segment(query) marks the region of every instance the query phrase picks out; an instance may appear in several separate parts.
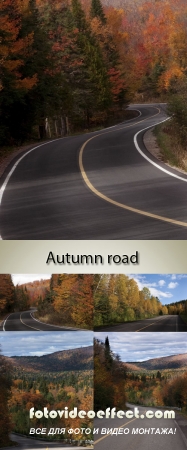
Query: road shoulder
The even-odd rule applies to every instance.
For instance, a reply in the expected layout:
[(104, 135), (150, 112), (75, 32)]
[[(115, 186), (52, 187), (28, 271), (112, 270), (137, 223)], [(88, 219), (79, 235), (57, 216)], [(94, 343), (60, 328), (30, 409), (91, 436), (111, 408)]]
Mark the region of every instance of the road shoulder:
[(145, 132), (143, 136), (143, 142), (147, 150), (158, 160), (163, 162), (169, 167), (176, 170), (181, 173), (186, 174), (187, 172), (180, 168), (176, 166), (172, 165), (167, 162), (163, 160), (162, 153), (160, 147), (158, 146), (157, 139), (153, 132), (153, 131), (155, 127), (152, 127)]

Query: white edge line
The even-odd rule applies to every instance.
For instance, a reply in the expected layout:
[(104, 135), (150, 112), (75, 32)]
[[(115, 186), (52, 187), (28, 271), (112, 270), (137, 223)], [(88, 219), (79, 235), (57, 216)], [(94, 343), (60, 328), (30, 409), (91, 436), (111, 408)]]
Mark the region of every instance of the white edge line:
[(4, 320), (3, 326), (3, 330), (5, 333), (6, 329), (5, 331), (5, 325), (7, 320), (10, 316), (12, 314), (8, 314), (10, 315)]
[(29, 150), (20, 157), (13, 166), (9, 173), (8, 174), (5, 180), (0, 189), (0, 205), (1, 205), (3, 194), (5, 190), (9, 180), (11, 176), (22, 159), (28, 155), (30, 153), (36, 149), (40, 147), (48, 144), (55, 141), (63, 139), (64, 138), (56, 138), (58, 139), (51, 140), (47, 142), (41, 144), (37, 146), (36, 146)]
[(146, 155), (144, 153), (140, 148), (137, 141), (137, 136), (144, 131), (150, 128), (152, 128), (159, 124), (164, 122), (170, 119), (170, 117), (168, 117), (168, 118), (161, 121), (154, 125), (153, 124), (141, 130), (135, 134), (134, 139), (134, 143), (136, 148), (141, 155), (150, 163), (156, 167), (160, 170), (175, 178), (176, 178), (185, 182), (187, 182), (187, 178), (184, 178), (169, 171), (162, 167), (158, 164), (153, 161)]
[(28, 311), (24, 311), (20, 313), (20, 320), (22, 324), (29, 328), (33, 329), (37, 331), (42, 331), (42, 330), (34, 328), (34, 327), (28, 325), (24, 322), (23, 322), (22, 318), (22, 314), (25, 312), (29, 312)]
[(139, 112), (139, 116), (133, 118), (126, 121), (130, 121), (131, 119), (131, 121), (136, 119), (141, 116), (142, 116), (142, 112), (138, 109), (137, 108), (133, 108), (131, 109), (127, 109), (127, 111), (138, 111)]
[(78, 331), (91, 331), (93, 330), (81, 329), (79, 327), (79, 329), (71, 327), (65, 327), (67, 326), (62, 327), (57, 325), (54, 325), (43, 322), (40, 321), (33, 316), (31, 312), (30, 313), (30, 317), (31, 315), (32, 319), (44, 325), (50, 326), (58, 328), (66, 328), (67, 330)]

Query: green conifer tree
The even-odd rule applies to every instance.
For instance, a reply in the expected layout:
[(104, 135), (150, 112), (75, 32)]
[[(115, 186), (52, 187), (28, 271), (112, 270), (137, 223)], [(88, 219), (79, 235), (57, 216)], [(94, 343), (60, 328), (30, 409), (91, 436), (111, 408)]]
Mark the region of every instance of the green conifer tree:
[(91, 18), (98, 17), (103, 24), (106, 24), (106, 19), (101, 2), (100, 0), (92, 0), (91, 4), (91, 8), (90, 13)]

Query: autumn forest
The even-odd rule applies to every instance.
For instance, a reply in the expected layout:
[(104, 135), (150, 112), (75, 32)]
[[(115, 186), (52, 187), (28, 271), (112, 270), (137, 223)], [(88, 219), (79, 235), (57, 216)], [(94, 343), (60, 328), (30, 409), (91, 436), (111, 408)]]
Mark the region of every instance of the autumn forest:
[[(19, 143), (31, 138), (61, 136), (67, 133), (87, 129), (91, 126), (102, 126), (118, 120), (124, 107), (131, 101), (168, 100), (171, 109), (175, 114), (175, 124), (182, 142), (186, 142), (186, 107), (183, 98), (186, 94), (187, 38), (187, 9), (185, 0), (116, 1), (102, 0), (44, 0), (0, 0), (0, 57), (1, 61), (0, 84), (1, 95), (0, 100), (0, 143), (10, 145)], [(185, 114), (179, 114), (182, 106)]]
[(20, 311), (32, 310), (36, 319), (42, 322), (61, 326), (74, 327), (91, 330), (103, 325), (135, 321), (163, 315), (180, 315), (186, 322), (187, 312), (187, 300), (183, 299), (177, 302), (163, 305), (159, 298), (151, 294), (151, 292), (148, 287), (139, 288), (136, 280), (132, 277), (122, 274), (115, 275), (97, 274), (52, 274), (49, 280), (37, 280), (32, 282), (14, 286), (12, 279), (10, 274), (0, 274), (0, 319), (5, 319), (9, 314)]
[[(48, 431), (53, 427), (65, 428), (67, 430), (70, 428), (85, 426), (92, 431), (92, 421), (86, 417), (84, 421), (79, 418), (69, 419), (59, 418), (50, 420), (34, 418), (30, 421), (29, 414), (30, 408), (41, 409), (47, 406), (49, 410), (62, 409), (66, 406), (71, 410), (75, 407), (88, 411), (93, 409), (93, 347), (85, 347), (70, 350), (57, 352), (40, 357), (14, 357), (8, 358), (0, 355), (0, 381), (1, 387), (0, 404), (2, 413), (0, 413), (0, 448), (9, 444), (14, 445), (9, 441), (8, 432), (13, 431), (22, 435), (29, 436), (30, 428), (35, 428), (46, 427), (48, 435)], [(47, 436), (47, 440), (63, 440), (68, 439), (68, 443), (73, 439), (80, 440), (83, 436), (73, 435), (69, 436), (68, 431), (62, 435), (59, 434)], [(92, 439), (91, 431), (87, 439)], [(46, 436), (42, 436), (45, 440)]]
[(187, 412), (186, 386), (187, 378), (187, 358), (186, 354), (173, 357), (161, 358), (157, 358), (140, 363), (127, 363), (121, 360), (120, 356), (114, 353), (111, 349), (109, 339), (111, 338), (106, 337), (104, 342), (95, 338), (94, 347), (94, 388), (95, 410), (116, 406), (118, 409), (123, 409), (126, 401), (141, 405), (150, 406), (171, 406), (181, 408), (186, 415)]

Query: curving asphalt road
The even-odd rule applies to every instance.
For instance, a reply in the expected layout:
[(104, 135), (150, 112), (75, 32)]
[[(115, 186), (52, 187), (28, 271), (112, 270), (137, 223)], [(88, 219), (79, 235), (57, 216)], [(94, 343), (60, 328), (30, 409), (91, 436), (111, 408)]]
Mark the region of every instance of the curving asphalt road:
[(179, 315), (168, 315), (164, 316), (160, 316), (148, 319), (141, 320), (133, 322), (128, 322), (121, 324), (97, 327), (96, 331), (106, 331), (129, 332), (142, 332), (140, 331), (147, 332), (187, 332), (187, 324), (185, 324)]
[(43, 323), (35, 319), (34, 320), (33, 312), (29, 311), (25, 311), (23, 312), (18, 312), (9, 314), (9, 315), (0, 326), (0, 331), (78, 331), (78, 328), (62, 327)]
[[(114, 450), (112, 449), (122, 450), (126, 449), (131, 450), (164, 450), (167, 448), (171, 450), (185, 450), (187, 441), (186, 438), (181, 429), (180, 422), (180, 416), (176, 415), (176, 419), (168, 419), (160, 418), (162, 419), (153, 418), (149, 419), (145, 418), (144, 419), (138, 418), (129, 419), (125, 418), (121, 419), (94, 419), (94, 427), (99, 430), (98, 434), (95, 434), (94, 445), (94, 450)], [(109, 429), (115, 429), (119, 428), (125, 430), (125, 433), (121, 431), (119, 435), (113, 434), (102, 434), (101, 432), (102, 428)], [(147, 410), (155, 412), (156, 408), (138, 406), (139, 415), (144, 415)], [(168, 434), (161, 433), (162, 428), (167, 429), (167, 433), (171, 428), (173, 431), (173, 435), (171, 432)], [(139, 429), (141, 433), (133, 434), (133, 429)], [(186, 419), (182, 419), (186, 426), (187, 422)], [(144, 435), (142, 430), (146, 430), (147, 430)], [(160, 432), (155, 433), (159, 428)], [(160, 407), (156, 409), (160, 410)]]
[(0, 193), (1, 208), (0, 225), (1, 239), (30, 239), (60, 239), (64, 240), (95, 239), (187, 239), (187, 175), (182, 174), (158, 161), (145, 149), (142, 139), (145, 129), (167, 119), (164, 103), (153, 105), (135, 105), (130, 108), (139, 109), (141, 115), (137, 118), (110, 128), (97, 132), (72, 137), (62, 138), (46, 144), (42, 144), (30, 151), (19, 161), (20, 156), (9, 166), (2, 180), (2, 187)]

